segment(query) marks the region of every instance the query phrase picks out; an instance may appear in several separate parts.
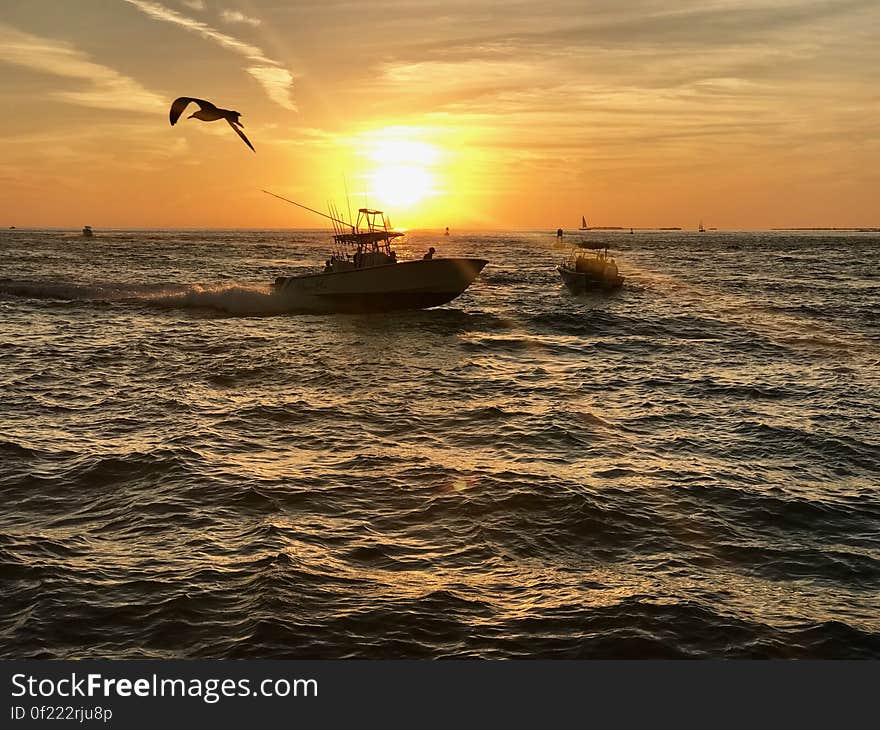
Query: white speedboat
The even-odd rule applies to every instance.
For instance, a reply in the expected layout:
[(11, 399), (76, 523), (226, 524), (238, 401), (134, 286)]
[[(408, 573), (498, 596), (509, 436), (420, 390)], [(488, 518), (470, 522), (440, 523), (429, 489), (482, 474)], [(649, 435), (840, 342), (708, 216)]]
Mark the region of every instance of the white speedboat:
[(370, 312), (429, 308), (449, 302), (464, 292), (488, 262), (477, 258), (433, 258), (433, 247), (423, 259), (399, 262), (390, 242), (403, 234), (389, 229), (382, 211), (360, 208), (355, 224), (346, 223), (336, 215), (326, 216), (334, 222), (334, 250), (320, 273), (278, 277), (274, 283), (275, 292), (289, 300), (290, 309), (323, 313), (344, 312)]

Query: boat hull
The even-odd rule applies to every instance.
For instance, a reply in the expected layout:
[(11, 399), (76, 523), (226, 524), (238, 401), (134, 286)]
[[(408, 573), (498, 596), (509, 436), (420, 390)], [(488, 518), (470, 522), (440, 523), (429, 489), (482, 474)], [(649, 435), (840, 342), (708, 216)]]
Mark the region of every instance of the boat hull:
[(275, 293), (287, 299), (291, 310), (321, 313), (349, 313), (389, 311), (427, 308), (441, 305), (453, 300), (465, 291), (488, 262), (482, 259), (460, 258), (441, 258), (428, 260), (419, 260), (351, 270), (294, 277), (279, 277), (275, 283)]
[(577, 294), (584, 293), (590, 291), (604, 291), (618, 289), (624, 284), (624, 277), (619, 275), (611, 277), (599, 276), (589, 272), (579, 272), (571, 269), (565, 266), (558, 266), (557, 269), (565, 285), (572, 293)]

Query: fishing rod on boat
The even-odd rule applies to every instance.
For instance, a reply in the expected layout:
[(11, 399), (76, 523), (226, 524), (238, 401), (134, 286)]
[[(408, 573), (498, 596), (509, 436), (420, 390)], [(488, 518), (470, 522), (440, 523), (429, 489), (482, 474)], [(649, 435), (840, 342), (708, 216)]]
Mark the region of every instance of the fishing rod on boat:
[(281, 196), (262, 189), (261, 191), (267, 194), (297, 206), (321, 216), (330, 219), (330, 220), (348, 227), (353, 231), (357, 228), (350, 223), (344, 221), (331, 215), (328, 215), (319, 211)]

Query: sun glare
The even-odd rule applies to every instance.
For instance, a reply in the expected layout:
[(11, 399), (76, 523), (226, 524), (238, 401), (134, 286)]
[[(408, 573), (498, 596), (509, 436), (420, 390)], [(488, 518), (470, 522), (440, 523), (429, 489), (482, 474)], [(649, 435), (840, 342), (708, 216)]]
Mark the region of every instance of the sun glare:
[(437, 176), (436, 169), (441, 153), (437, 146), (417, 138), (419, 131), (403, 127), (391, 127), (363, 135), (361, 149), (366, 162), (364, 180), (367, 194), (376, 204), (397, 212), (415, 207), (437, 192)]
[(425, 168), (414, 165), (389, 165), (381, 167), (369, 175), (370, 195), (376, 197), (382, 204), (395, 209), (408, 208), (422, 201), (432, 193), (432, 174)]
[(423, 165), (431, 165), (435, 163), (439, 155), (439, 150), (434, 146), (424, 142), (399, 138), (379, 138), (369, 148), (368, 154), (369, 158), (379, 164), (394, 163), (409, 163)]

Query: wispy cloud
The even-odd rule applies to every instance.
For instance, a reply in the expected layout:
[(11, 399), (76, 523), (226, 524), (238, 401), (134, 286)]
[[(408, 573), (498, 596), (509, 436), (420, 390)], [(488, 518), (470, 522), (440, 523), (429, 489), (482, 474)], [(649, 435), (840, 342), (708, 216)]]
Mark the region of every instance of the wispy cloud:
[(281, 63), (268, 57), (261, 48), (224, 33), (201, 21), (186, 16), (157, 2), (150, 0), (124, 0), (151, 18), (179, 26), (219, 45), (243, 57), (255, 65), (247, 67), (246, 71), (262, 85), (270, 99), (287, 109), (297, 110), (291, 97), (293, 76)]
[(185, 16), (178, 12), (159, 3), (148, 0), (123, 0), (134, 6), (153, 19), (177, 25), (191, 32), (195, 32), (205, 38), (254, 62), (272, 65), (280, 65), (266, 56), (261, 49), (215, 29), (204, 22)]
[(249, 68), (248, 72), (263, 86), (269, 98), (285, 108), (295, 109), (290, 100), (290, 91), (293, 81), (291, 73), (286, 69), (280, 67), (263, 66)]
[[(635, 0), (632, 4), (607, 3), (601, 13), (592, 2), (588, 12), (575, 8), (563, 27), (556, 15), (547, 24), (524, 23), (514, 2), (504, 20), (487, 27), (475, 16), (467, 31), (448, 38), (448, 27), (397, 45), (386, 55), (374, 54), (374, 63), (364, 71), (364, 85), (375, 98), (393, 92), (398, 107), (412, 113), (481, 114), (492, 121), (492, 129), (520, 125), (520, 140), (548, 127), (558, 131), (554, 145), (565, 132), (563, 119), (590, 120), (592, 136), (603, 114), (612, 118), (615, 135), (631, 114), (634, 128), (666, 128), (680, 122), (685, 130), (710, 129), (718, 119), (755, 129), (755, 141), (767, 138), (766, 125), (777, 128), (777, 116), (791, 115), (823, 77), (835, 79), (834, 96), (864, 111), (870, 103), (857, 97), (867, 75), (877, 66), (865, 61), (879, 56), (860, 28), (870, 26), (871, 0), (793, 0), (783, 3), (754, 2), (690, 4)], [(583, 125), (571, 130), (569, 145), (583, 148)], [(520, 13), (536, 12), (522, 4)]]
[(189, 8), (193, 10), (202, 11), (206, 9), (206, 5), (204, 0), (182, 0), (182, 4)]
[(164, 112), (167, 103), (162, 97), (148, 90), (135, 80), (122, 74), (111, 68), (92, 61), (89, 56), (66, 42), (37, 36), (20, 30), (12, 26), (0, 23), (0, 62), (12, 64), (64, 78), (86, 81), (86, 87), (77, 90), (52, 92), (51, 97), (83, 106), (144, 112)]
[(241, 11), (224, 9), (220, 14), (222, 20), (227, 23), (233, 23), (246, 24), (255, 27), (261, 25), (262, 21), (257, 18), (246, 16)]

